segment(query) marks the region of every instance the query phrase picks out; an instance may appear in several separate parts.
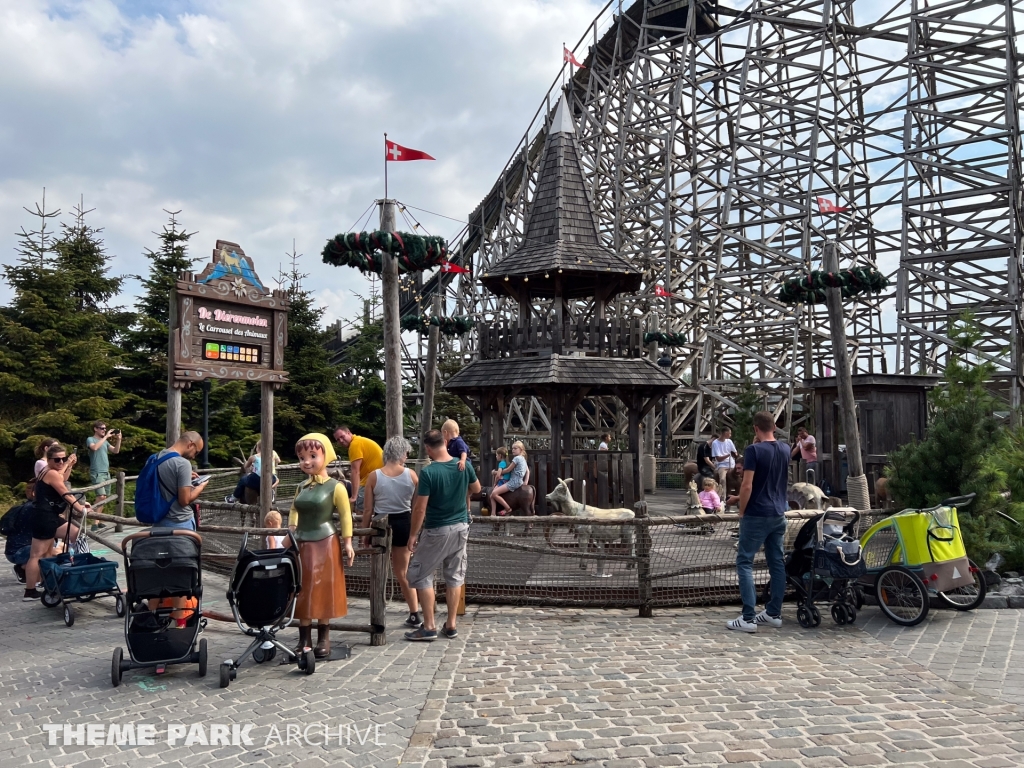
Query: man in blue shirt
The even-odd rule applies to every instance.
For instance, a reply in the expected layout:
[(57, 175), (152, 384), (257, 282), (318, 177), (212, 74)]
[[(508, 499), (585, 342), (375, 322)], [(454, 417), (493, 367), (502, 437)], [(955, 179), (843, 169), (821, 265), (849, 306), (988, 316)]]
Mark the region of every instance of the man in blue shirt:
[[(727, 629), (755, 633), (758, 625), (782, 627), (781, 610), (786, 584), (783, 545), (786, 530), (787, 490), (787, 473), (790, 456), (789, 446), (775, 440), (775, 424), (773, 414), (761, 411), (754, 415), (755, 443), (745, 448), (739, 500), (740, 527), (736, 563), (743, 610), (741, 617), (727, 622)], [(754, 558), (763, 545), (771, 579), (771, 597), (766, 609), (755, 615), (757, 597), (752, 572)]]

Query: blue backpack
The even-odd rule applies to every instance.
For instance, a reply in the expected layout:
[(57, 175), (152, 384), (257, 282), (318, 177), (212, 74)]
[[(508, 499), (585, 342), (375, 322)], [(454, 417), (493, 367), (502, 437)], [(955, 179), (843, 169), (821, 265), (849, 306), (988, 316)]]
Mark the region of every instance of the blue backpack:
[(179, 457), (178, 453), (171, 451), (161, 457), (156, 454), (150, 456), (140, 473), (136, 482), (135, 503), (136, 519), (140, 522), (148, 524), (155, 524), (167, 516), (173, 503), (175, 495), (172, 491), (171, 500), (165, 500), (161, 491), (162, 484), (159, 479), (158, 470), (159, 466), (169, 459)]

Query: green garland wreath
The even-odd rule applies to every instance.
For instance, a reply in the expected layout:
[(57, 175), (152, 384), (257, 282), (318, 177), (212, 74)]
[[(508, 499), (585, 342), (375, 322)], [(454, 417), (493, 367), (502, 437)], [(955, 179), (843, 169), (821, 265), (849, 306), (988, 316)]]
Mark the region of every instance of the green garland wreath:
[(396, 257), (400, 274), (421, 271), (435, 267), (446, 261), (448, 252), (447, 242), (442, 237), (424, 236), (402, 232), (376, 231), (340, 234), (328, 241), (322, 252), (323, 262), (337, 266), (347, 266), (354, 267), (365, 273), (381, 274), (383, 266), (383, 254), (388, 253)]
[(781, 301), (788, 304), (826, 304), (827, 288), (841, 288), (843, 299), (852, 298), (865, 293), (879, 293), (887, 287), (888, 279), (876, 269), (868, 267), (856, 267), (835, 273), (816, 270), (811, 272), (809, 276), (789, 279), (783, 285), (778, 295)]
[(470, 317), (459, 316), (439, 318), (435, 316), (428, 318), (418, 315), (403, 315), (400, 320), (400, 328), (405, 331), (416, 331), (422, 334), (427, 334), (431, 325), (437, 326), (442, 334), (449, 336), (461, 335), (469, 331), (474, 325), (474, 320)]
[(685, 346), (687, 343), (686, 335), (682, 333), (650, 332), (645, 332), (644, 339), (645, 344), (656, 342), (663, 346), (670, 347), (676, 347)]

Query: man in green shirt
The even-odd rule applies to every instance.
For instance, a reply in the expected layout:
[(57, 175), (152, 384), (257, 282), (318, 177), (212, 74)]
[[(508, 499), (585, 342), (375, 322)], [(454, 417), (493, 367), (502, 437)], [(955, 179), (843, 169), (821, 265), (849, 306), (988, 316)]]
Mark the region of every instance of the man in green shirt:
[(413, 502), (408, 547), (413, 556), (407, 571), (408, 586), (416, 589), (423, 614), (423, 626), (405, 635), (407, 640), (429, 642), (436, 639), (434, 577), (436, 569), (443, 565), (446, 588), (447, 619), (443, 632), (447, 638), (456, 638), (456, 612), (465, 578), (467, 562), (466, 552), (469, 529), (469, 495), (480, 492), (481, 485), (471, 464), (465, 464), (465, 471), (460, 471), (458, 460), (449, 455), (442, 434), (435, 429), (424, 435), (424, 444), (431, 463), (420, 471), (418, 490)]
[[(99, 420), (93, 423), (94, 435), (86, 439), (90, 460), (90, 484), (94, 485), (105, 482), (110, 481), (109, 462), (108, 452), (118, 454), (121, 446), (121, 431), (117, 429), (108, 430), (105, 421)], [(96, 503), (102, 502), (109, 493), (109, 483), (97, 490)]]

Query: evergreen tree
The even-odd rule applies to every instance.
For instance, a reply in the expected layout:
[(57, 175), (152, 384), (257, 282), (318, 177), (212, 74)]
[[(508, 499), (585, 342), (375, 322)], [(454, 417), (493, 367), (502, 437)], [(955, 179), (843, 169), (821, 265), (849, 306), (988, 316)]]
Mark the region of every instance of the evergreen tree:
[(754, 441), (753, 416), (762, 409), (762, 397), (753, 386), (751, 378), (746, 378), (741, 390), (735, 401), (738, 407), (732, 410), (733, 426), (733, 439), (738, 451), (742, 455), (743, 450)]
[(930, 394), (933, 415), (924, 438), (901, 447), (890, 455), (886, 473), (891, 491), (899, 506), (920, 508), (933, 505), (946, 498), (974, 492), (978, 496), (961, 517), (961, 526), (969, 554), (977, 561), (984, 561), (997, 546), (1003, 527), (998, 513), (1006, 506), (1000, 493), (1006, 488), (1007, 477), (997, 458), (1007, 437), (996, 416), (997, 402), (986, 386), (994, 371), (990, 363), (971, 360), (970, 352), (982, 337), (971, 315), (965, 315), (950, 328), (950, 338), (957, 344), (957, 351), (950, 356), (941, 385)]
[(312, 292), (304, 288), (303, 281), (308, 276), (299, 271), (299, 257), (293, 241), (293, 251), (289, 254), (290, 266), (288, 272), (281, 274), (277, 282), (289, 295), (288, 344), (285, 350), (285, 364), (289, 380), (275, 396), (275, 442), (288, 451), (304, 434), (314, 431), (329, 431), (346, 417), (346, 407), (353, 404), (353, 392), (341, 379), (339, 369), (330, 364), (329, 354), (325, 346), (331, 335), (322, 325), (322, 308), (316, 305)]
[[(91, 421), (100, 418), (116, 422), (124, 413), (129, 400), (118, 388), (117, 369), (122, 357), (112, 342), (117, 333), (118, 313), (104, 305), (118, 293), (120, 281), (107, 275), (109, 259), (98, 236), (99, 232), (84, 221), (88, 211), (78, 207), (73, 224), (65, 226), (59, 240), (49, 231), (48, 220), (59, 213), (46, 211), (45, 202), (29, 212), (39, 220), (38, 230), (20, 232), (17, 263), (4, 267), (4, 278), (15, 294), (10, 306), (0, 308), (0, 482), (10, 485), (30, 476), (35, 446), (46, 436), (55, 437), (71, 449), (83, 445), (91, 431)], [(76, 479), (86, 477), (87, 461), (82, 461)]]

